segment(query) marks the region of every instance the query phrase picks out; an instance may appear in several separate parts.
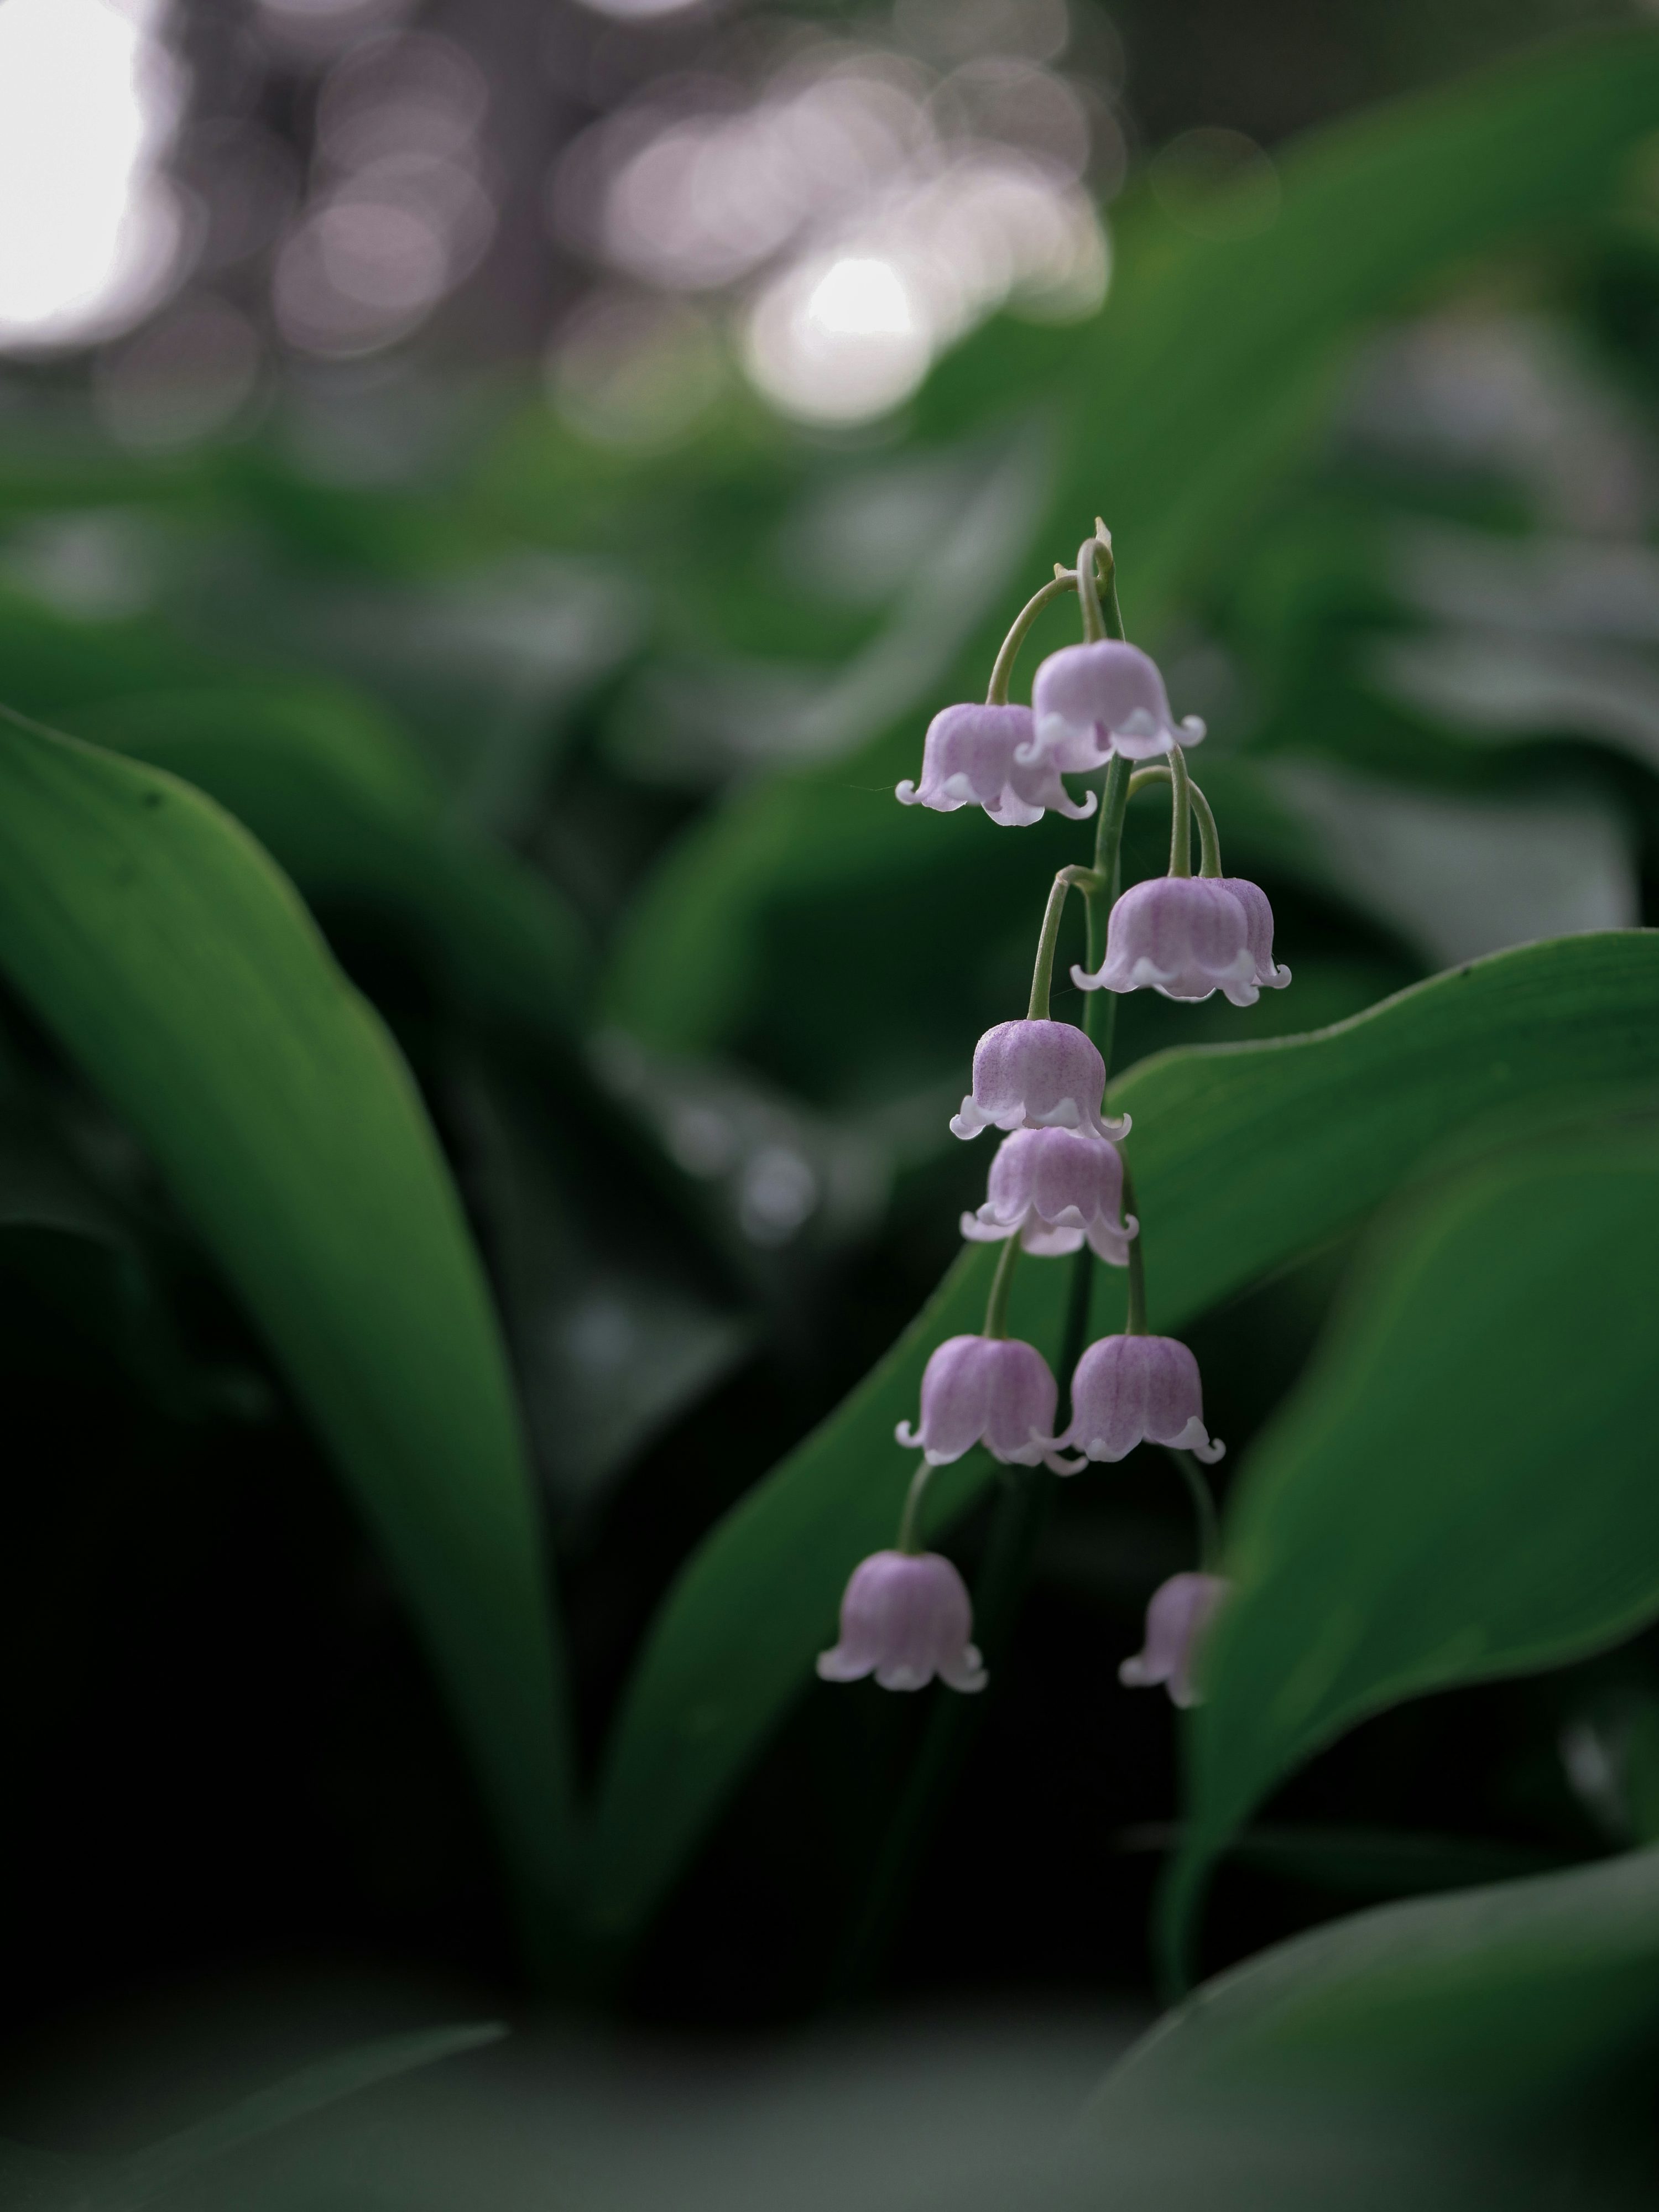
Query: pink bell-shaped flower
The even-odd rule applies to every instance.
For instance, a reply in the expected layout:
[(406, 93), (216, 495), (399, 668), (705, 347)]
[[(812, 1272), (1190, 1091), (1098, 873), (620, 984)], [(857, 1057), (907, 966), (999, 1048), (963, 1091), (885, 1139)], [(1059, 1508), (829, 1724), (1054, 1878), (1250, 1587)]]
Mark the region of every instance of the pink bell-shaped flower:
[(1072, 1420), (1056, 1446), (1082, 1452), (1090, 1460), (1115, 1462), (1145, 1440), (1192, 1452), (1210, 1463), (1222, 1457), (1225, 1446), (1210, 1439), (1203, 1422), (1201, 1382), (1193, 1352), (1176, 1340), (1153, 1335), (1112, 1335), (1096, 1341), (1080, 1357), (1072, 1382)]
[(1245, 878), (1219, 878), (1223, 888), (1232, 894), (1243, 907), (1247, 921), (1247, 942), (1255, 963), (1253, 981), (1259, 988), (1283, 988), (1291, 981), (1291, 972), (1287, 966), (1275, 964), (1273, 954), (1273, 920), (1270, 902), (1260, 887)]
[(971, 1241), (999, 1241), (1019, 1234), (1025, 1250), (1037, 1255), (1064, 1255), (1077, 1251), (1085, 1241), (1103, 1261), (1125, 1266), (1137, 1224), (1122, 1218), (1122, 1163), (1113, 1144), (1097, 1137), (1059, 1127), (1017, 1130), (1005, 1139), (991, 1163), (987, 1200), (976, 1212), (962, 1216), (962, 1235)]
[(1195, 716), (1174, 723), (1162, 675), (1151, 658), (1132, 644), (1109, 640), (1064, 647), (1048, 656), (1037, 668), (1033, 688), (1036, 750), (1064, 771), (1083, 773), (1102, 765), (1115, 753), (1136, 761), (1166, 754), (1173, 744), (1193, 746), (1205, 737), (1205, 724)]
[(1008, 1131), (1026, 1127), (1065, 1127), (1081, 1131), (1097, 1138), (1121, 1139), (1131, 1126), (1127, 1116), (1114, 1121), (1102, 1115), (1106, 1068), (1098, 1051), (1082, 1030), (1070, 1024), (1048, 1019), (1024, 1019), (1002, 1023), (981, 1036), (974, 1054), (971, 1091), (949, 1126), (958, 1138), (972, 1139), (990, 1125)]
[(1172, 999), (1202, 1000), (1218, 988), (1237, 1006), (1255, 1003), (1261, 987), (1284, 988), (1291, 980), (1289, 969), (1275, 966), (1272, 956), (1273, 921), (1269, 903), (1259, 887), (1241, 879), (1164, 876), (1138, 883), (1115, 902), (1109, 915), (1105, 958), (1100, 969), (1092, 975), (1073, 965), (1073, 980), (1081, 988), (1127, 992), (1149, 987)]
[(1006, 826), (1025, 826), (1038, 821), (1049, 808), (1077, 820), (1094, 812), (1097, 796), (1091, 792), (1083, 802), (1074, 801), (1061, 781), (1059, 765), (1036, 748), (1032, 710), (1021, 706), (959, 704), (946, 708), (933, 718), (926, 734), (921, 785), (908, 780), (896, 786), (896, 797), (903, 803), (948, 812), (970, 804), (980, 805), (992, 819)]
[(972, 1626), (970, 1598), (957, 1571), (949, 1559), (932, 1553), (915, 1556), (890, 1549), (868, 1557), (853, 1571), (841, 1603), (839, 1642), (817, 1658), (817, 1673), (824, 1680), (853, 1681), (873, 1673), (879, 1686), (894, 1691), (919, 1691), (936, 1674), (949, 1686), (963, 1693), (981, 1691), (988, 1680), (979, 1651), (969, 1640)]
[(908, 1449), (921, 1448), (930, 1465), (949, 1464), (981, 1442), (1000, 1462), (1030, 1466), (1043, 1463), (1066, 1472), (1057, 1458), (1053, 1434), (1058, 1389), (1047, 1362), (1033, 1346), (1020, 1340), (959, 1334), (939, 1345), (929, 1358), (921, 1382), (920, 1428), (902, 1421), (896, 1429), (896, 1440)]
[(1121, 1662), (1118, 1678), (1126, 1686), (1166, 1686), (1172, 1703), (1183, 1709), (1199, 1701), (1193, 1678), (1196, 1646), (1229, 1587), (1225, 1578), (1202, 1572), (1181, 1572), (1162, 1583), (1147, 1605), (1143, 1650)]

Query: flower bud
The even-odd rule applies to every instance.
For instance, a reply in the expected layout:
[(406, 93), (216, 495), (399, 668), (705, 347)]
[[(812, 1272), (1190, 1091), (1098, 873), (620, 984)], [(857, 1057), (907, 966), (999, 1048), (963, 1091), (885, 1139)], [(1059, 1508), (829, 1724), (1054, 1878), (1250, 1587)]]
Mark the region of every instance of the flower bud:
[(1112, 1335), (1090, 1345), (1079, 1358), (1072, 1382), (1072, 1420), (1056, 1446), (1083, 1452), (1090, 1461), (1117, 1462), (1145, 1440), (1188, 1451), (1212, 1463), (1222, 1456), (1225, 1446), (1210, 1439), (1203, 1422), (1201, 1384), (1196, 1358), (1185, 1345), (1164, 1336)]
[(1062, 1127), (1019, 1129), (1004, 1139), (991, 1164), (987, 1199), (976, 1212), (962, 1216), (962, 1235), (971, 1241), (997, 1241), (1018, 1234), (1027, 1252), (1043, 1256), (1073, 1254), (1086, 1241), (1099, 1258), (1111, 1265), (1127, 1265), (1128, 1240), (1136, 1233), (1136, 1222), (1121, 1218), (1122, 1164), (1114, 1145), (1099, 1138)]
[(981, 1036), (973, 1057), (972, 1091), (949, 1126), (962, 1139), (972, 1139), (990, 1125), (1003, 1129), (1057, 1127), (1079, 1130), (1097, 1138), (1121, 1138), (1131, 1127), (1127, 1116), (1115, 1121), (1102, 1115), (1106, 1068), (1097, 1049), (1080, 1028), (1060, 1021), (1024, 1019), (1003, 1023)]
[(1082, 773), (1103, 765), (1115, 752), (1133, 761), (1166, 754), (1173, 743), (1190, 746), (1204, 738), (1205, 724), (1193, 716), (1174, 724), (1163, 678), (1155, 663), (1140, 649), (1121, 641), (1105, 641), (1063, 647), (1041, 663), (1033, 684), (1036, 750), (1064, 771)]
[(1053, 1433), (1058, 1392), (1051, 1370), (1034, 1346), (1019, 1340), (963, 1334), (944, 1341), (930, 1357), (921, 1382), (920, 1429), (901, 1421), (896, 1431), (896, 1440), (908, 1449), (921, 1448), (929, 1464), (953, 1462), (981, 1441), (993, 1456), (1005, 1464), (1048, 1465), (1062, 1472), (1070, 1470), (1057, 1459)]
[(853, 1681), (873, 1673), (878, 1686), (892, 1691), (919, 1691), (937, 1674), (948, 1686), (965, 1693), (981, 1691), (988, 1680), (979, 1651), (971, 1643), (971, 1605), (968, 1591), (953, 1564), (939, 1554), (911, 1555), (888, 1549), (861, 1561), (848, 1581), (841, 1606), (839, 1642), (817, 1658), (817, 1673), (827, 1681)]
[(1127, 992), (1150, 986), (1170, 999), (1201, 1000), (1219, 988), (1235, 1006), (1255, 1004), (1261, 987), (1282, 988), (1291, 981), (1289, 969), (1274, 966), (1272, 956), (1273, 918), (1266, 895), (1244, 879), (1164, 877), (1139, 883), (1115, 902), (1109, 915), (1105, 961), (1093, 975), (1073, 965), (1073, 980), (1081, 988)]
[(950, 812), (971, 803), (981, 805), (993, 820), (1006, 826), (1025, 826), (1038, 821), (1048, 808), (1079, 820), (1094, 812), (1097, 796), (1091, 792), (1082, 802), (1074, 801), (1061, 781), (1059, 765), (1036, 749), (1032, 711), (1020, 706), (959, 704), (946, 708), (933, 718), (926, 734), (921, 784), (907, 780), (896, 787), (900, 802)]
[(1154, 1594), (1147, 1607), (1143, 1650), (1121, 1662), (1119, 1680), (1128, 1687), (1166, 1686), (1171, 1702), (1184, 1709), (1199, 1701), (1192, 1679), (1196, 1646), (1230, 1585), (1224, 1578), (1200, 1572), (1182, 1572), (1166, 1581)]

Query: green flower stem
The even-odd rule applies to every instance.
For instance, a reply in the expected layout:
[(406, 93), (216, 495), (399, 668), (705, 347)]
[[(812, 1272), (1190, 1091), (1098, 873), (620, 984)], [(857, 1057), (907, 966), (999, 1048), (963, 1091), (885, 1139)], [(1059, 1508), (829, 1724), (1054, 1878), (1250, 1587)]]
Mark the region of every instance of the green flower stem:
[(1025, 638), (1038, 615), (1050, 604), (1078, 588), (1074, 572), (1058, 568), (1055, 576), (1032, 596), (1013, 623), (995, 659), (988, 687), (987, 704), (1006, 706), (1014, 664)]
[(1045, 909), (1035, 962), (1027, 1018), (1030, 1020), (1049, 1019), (1052, 972), (1060, 921), (1069, 888), (1068, 872), (1061, 871), (1054, 879)]
[(1219, 1556), (1218, 1523), (1215, 1503), (1207, 1481), (1193, 1454), (1167, 1447), (1168, 1455), (1184, 1480), (1193, 1504), (1198, 1534), (1200, 1571), (1207, 1573), (1214, 1573)]
[(1106, 636), (1116, 641), (1125, 641), (1126, 633), (1116, 592), (1115, 554), (1109, 532), (1102, 519), (1096, 517), (1097, 568), (1102, 598), (1102, 615)]
[(1188, 788), (1193, 806), (1198, 820), (1200, 846), (1200, 875), (1206, 879), (1218, 879), (1223, 873), (1220, 856), (1218, 836), (1214, 814), (1206, 799), (1196, 785), (1189, 781)]
[[(1121, 833), (1133, 781), (1127, 760), (1115, 755), (1107, 767), (1097, 817), (1093, 867), (1084, 889), (1087, 921), (1087, 972), (1097, 973), (1103, 961), (1109, 912), (1118, 896)], [(1102, 1054), (1109, 1076), (1110, 1072), (1116, 1012), (1116, 994), (1096, 990), (1086, 994), (1084, 1028)]]
[(925, 1492), (933, 1470), (932, 1464), (925, 1456), (919, 1464), (909, 1484), (902, 1510), (895, 1548), (907, 1555), (915, 1556), (922, 1549), (919, 1534), (920, 1513)]
[[(1206, 797), (1188, 775), (1187, 788), (1198, 822), (1200, 846), (1200, 873), (1205, 878), (1216, 879), (1223, 875), (1217, 822)], [(1127, 796), (1132, 799), (1144, 789), (1175, 782), (1170, 767), (1161, 763), (1138, 769), (1129, 778)]]
[(1182, 749), (1171, 744), (1169, 762), (1172, 788), (1170, 858), (1168, 873), (1173, 878), (1191, 877), (1191, 787)]
[[(875, 1979), (919, 1873), (934, 1829), (967, 1758), (982, 1700), (936, 1690), (923, 1739), (830, 1978), (830, 2001), (846, 2002), (865, 1991)], [(1055, 1479), (1047, 1469), (1006, 1469), (972, 1594), (976, 1639), (994, 1674), (1002, 1666), (1043, 1528), (1052, 1510)], [(1048, 1015), (1048, 988), (1066, 890), (1075, 884), (1085, 896), (1089, 968), (1097, 970), (1103, 959), (1108, 919), (1118, 891), (1121, 833), (1130, 787), (1130, 763), (1115, 756), (1106, 769), (1091, 869), (1063, 870), (1050, 895), (1042, 932), (1049, 942), (1041, 1007), (1034, 975), (1031, 1018)], [(1124, 638), (1109, 535), (1099, 523), (1085, 550), (1082, 592), (1085, 637)], [(1085, 1243), (1073, 1260), (1059, 1375), (1066, 1389), (1089, 1334), (1093, 1256)], [(1013, 660), (1041, 608), (1079, 585), (1077, 576), (1062, 570), (1035, 595), (1011, 629), (993, 672), (987, 702), (1005, 704)], [(988, 1306), (985, 1334), (1002, 1334), (1009, 1287), (1020, 1241), (1016, 1236), (1000, 1255)], [(1085, 1026), (1110, 1072), (1115, 994), (1089, 993)], [(925, 1478), (921, 1469), (913, 1481), (900, 1539), (915, 1538), (910, 1501), (919, 1512)], [(1131, 1243), (1131, 1281), (1136, 1280), (1139, 1238)]]
[[(1102, 642), (1108, 634), (1101, 602), (1099, 586), (1099, 562), (1102, 553), (1105, 554), (1109, 580), (1113, 568), (1109, 547), (1103, 545), (1097, 536), (1091, 536), (1079, 549), (1076, 569), (1085, 643)], [(1109, 580), (1109, 592), (1113, 588)]]
[(988, 1297), (982, 1334), (988, 1338), (1005, 1339), (1007, 1334), (1006, 1316), (1012, 1278), (1021, 1247), (1021, 1237), (1014, 1235), (1006, 1239), (1000, 1254)]
[(1073, 865), (1056, 873), (1045, 910), (1034, 967), (1032, 987), (1026, 1019), (1044, 1020), (1049, 1019), (1052, 974), (1060, 926), (1067, 893), (1073, 887), (1082, 890), (1086, 898), (1102, 888), (1092, 872)]
[[(1132, 1336), (1147, 1335), (1144, 1261), (1142, 1255), (1142, 1239), (1138, 1229), (1136, 1236), (1128, 1241), (1127, 1278), (1127, 1314), (1125, 1333)], [(1125, 1214), (1137, 1214), (1132, 1179), (1126, 1161), (1123, 1172), (1121, 1204)]]
[[(831, 1974), (828, 1995), (831, 2003), (848, 2003), (865, 1994), (874, 1981), (900, 1923), (941, 1814), (965, 1763), (985, 1699), (949, 1692), (941, 1686), (930, 1692), (934, 1701), (920, 1747)], [(1043, 1469), (1008, 1468), (1004, 1474), (974, 1589), (975, 1636), (994, 1679), (1007, 1656), (1013, 1620), (1053, 1500), (1054, 1478)]]

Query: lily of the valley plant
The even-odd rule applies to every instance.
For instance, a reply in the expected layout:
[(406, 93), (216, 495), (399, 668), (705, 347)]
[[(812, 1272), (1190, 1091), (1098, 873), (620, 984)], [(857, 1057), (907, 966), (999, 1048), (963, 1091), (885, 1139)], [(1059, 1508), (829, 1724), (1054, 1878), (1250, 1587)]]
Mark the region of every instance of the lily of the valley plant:
[[(990, 1163), (986, 1201), (961, 1222), (964, 1238), (1003, 1242), (981, 1334), (953, 1336), (933, 1350), (922, 1378), (919, 1423), (898, 1425), (897, 1443), (922, 1455), (905, 1500), (895, 1545), (855, 1567), (842, 1600), (839, 1642), (817, 1661), (824, 1679), (919, 1690), (935, 1676), (957, 1692), (979, 1691), (988, 1677), (974, 1642), (970, 1596), (953, 1563), (921, 1547), (921, 1503), (931, 1473), (980, 1444), (1007, 1468), (1073, 1475), (1092, 1462), (1120, 1462), (1143, 1441), (1164, 1447), (1188, 1484), (1197, 1511), (1199, 1565), (1164, 1583), (1148, 1605), (1143, 1650), (1119, 1668), (1126, 1685), (1163, 1685), (1178, 1705), (1194, 1701), (1200, 1641), (1226, 1589), (1215, 1568), (1215, 1510), (1200, 1463), (1218, 1461), (1225, 1448), (1206, 1430), (1199, 1365), (1188, 1346), (1146, 1331), (1142, 1240), (1124, 1145), (1130, 1122), (1106, 1114), (1114, 1000), (1090, 996), (1085, 1028), (1050, 1017), (1052, 974), (1063, 908), (1073, 890), (1085, 902), (1089, 958), (1071, 976), (1085, 994), (1150, 989), (1194, 1002), (1219, 991), (1239, 1006), (1291, 980), (1273, 958), (1272, 908), (1259, 886), (1223, 873), (1214, 814), (1188, 771), (1184, 751), (1206, 734), (1196, 718), (1174, 720), (1160, 670), (1122, 635), (1109, 536), (1099, 524), (1071, 570), (1060, 568), (1016, 618), (994, 665), (986, 703), (947, 706), (927, 729), (920, 781), (898, 786), (899, 800), (947, 812), (975, 804), (1003, 826), (1029, 826), (1049, 810), (1095, 823), (1092, 860), (1054, 877), (1039, 933), (1029, 1009), (981, 1036), (973, 1057), (971, 1089), (950, 1127), (966, 1141), (993, 1127), (1005, 1133)], [(1126, 1330), (1073, 1351), (1064, 1425), (1056, 1378), (1038, 1348), (1006, 1333), (1012, 1274), (1021, 1251), (1043, 1261), (1068, 1255), (1127, 1270)], [(1120, 845), (1127, 801), (1154, 781), (1169, 786), (1172, 837), (1168, 872), (1119, 892)], [(1084, 641), (1051, 654), (1036, 670), (1030, 708), (1008, 703), (1009, 678), (1022, 641), (1043, 606), (1073, 591), (1080, 603)], [(1063, 780), (1103, 771), (1103, 789), (1074, 796)], [(1200, 872), (1191, 872), (1194, 820)]]

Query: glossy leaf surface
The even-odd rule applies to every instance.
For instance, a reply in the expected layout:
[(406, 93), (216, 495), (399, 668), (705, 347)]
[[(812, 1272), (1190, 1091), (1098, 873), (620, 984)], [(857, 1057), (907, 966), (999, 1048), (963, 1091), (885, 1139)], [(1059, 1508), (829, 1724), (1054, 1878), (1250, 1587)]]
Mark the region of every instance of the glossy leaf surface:
[(471, 1749), (529, 1919), (543, 1925), (568, 1881), (570, 1827), (562, 1695), (537, 1525), (505, 1359), (488, 1293), (444, 1161), (404, 1065), (376, 1017), (341, 975), (293, 890), (249, 836), (207, 799), (170, 776), (8, 718), (0, 726), (0, 967), (151, 1151), (177, 1197), (247, 1306), (320, 1431), (396, 1572)]
[(1407, 2203), (1431, 2212), (1475, 2204), (1625, 2206), (1645, 2200), (1650, 2063), (1659, 2020), (1659, 1854), (1650, 1850), (1564, 1874), (1376, 1909), (1276, 1948), (1202, 1987), (1114, 2069), (1094, 2102), (1066, 2182), (1036, 2202), (1117, 2212), (1178, 2212), (1199, 2206), (1349, 2207), (1365, 2212)]
[[(1128, 1146), (1146, 1243), (1149, 1318), (1165, 1332), (1361, 1218), (1419, 1165), (1511, 1121), (1659, 1079), (1659, 936), (1632, 932), (1524, 948), (1431, 981), (1324, 1033), (1260, 1044), (1180, 1050), (1142, 1063), (1112, 1089), (1112, 1104), (1135, 1119)], [(946, 1334), (978, 1328), (994, 1260), (981, 1247), (964, 1255), (912, 1328), (832, 1416), (716, 1527), (687, 1565), (654, 1625), (617, 1723), (599, 1808), (592, 1893), (600, 1926), (616, 1935), (636, 1927), (659, 1899), (830, 1639), (841, 1588), (859, 1557), (890, 1540), (909, 1463), (892, 1442), (895, 1422), (913, 1416), (926, 1357)], [(1012, 1327), (1054, 1357), (1060, 1340), (1066, 1270), (1028, 1261), (1016, 1275)], [(975, 1454), (934, 1486), (934, 1528), (946, 1522), (989, 1479), (989, 1462)], [(1121, 1325), (1121, 1279), (1097, 1271), (1095, 1333)]]
[(1192, 1816), (1176, 1883), (1176, 1909), (1194, 1899), (1208, 1856), (1282, 1775), (1364, 1714), (1433, 1687), (1558, 1663), (1616, 1640), (1659, 1612), (1659, 1487), (1653, 1480), (1653, 1324), (1659, 1308), (1659, 1132), (1608, 1131), (1496, 1160), (1389, 1224), (1309, 1376), (1253, 1449), (1231, 1513), (1224, 1564), (1236, 1589), (1206, 1658), (1206, 1700), (1192, 1720)]

